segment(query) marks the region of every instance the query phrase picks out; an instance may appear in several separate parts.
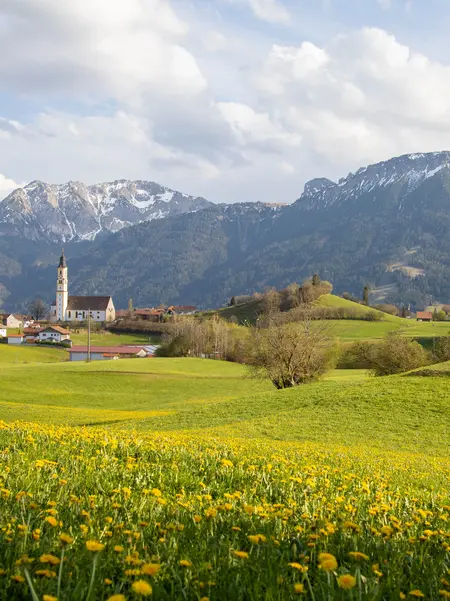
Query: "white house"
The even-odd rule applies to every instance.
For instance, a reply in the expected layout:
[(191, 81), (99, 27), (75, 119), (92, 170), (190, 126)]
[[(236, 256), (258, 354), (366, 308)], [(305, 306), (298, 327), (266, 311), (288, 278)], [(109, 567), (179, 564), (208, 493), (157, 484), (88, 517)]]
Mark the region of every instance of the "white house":
[(8, 345), (18, 345), (22, 344), (24, 339), (23, 335), (19, 334), (8, 334), (8, 339), (7, 337)]
[(20, 328), (23, 324), (23, 320), (18, 317), (20, 316), (16, 316), (12, 314), (0, 314), (0, 325), (6, 326), (8, 328)]
[(0, 326), (0, 337), (7, 337), (7, 329), (5, 328), (1, 328)]
[[(90, 351), (90, 357), (91, 361), (116, 359), (123, 358), (144, 358), (152, 355), (142, 347), (128, 346), (117, 347), (107, 346), (91, 346)], [(88, 346), (75, 346), (67, 350), (69, 351), (70, 357), (70, 361), (86, 361), (88, 358)]]
[(110, 296), (68, 296), (68, 271), (66, 259), (63, 250), (57, 270), (56, 301), (52, 304), (51, 313), (51, 320), (54, 322), (81, 322), (86, 321), (89, 317), (96, 322), (107, 322), (114, 321), (116, 315), (113, 301)]
[(59, 343), (65, 340), (70, 340), (70, 331), (63, 328), (59, 326), (49, 326), (39, 331), (37, 337), (40, 342), (49, 341)]

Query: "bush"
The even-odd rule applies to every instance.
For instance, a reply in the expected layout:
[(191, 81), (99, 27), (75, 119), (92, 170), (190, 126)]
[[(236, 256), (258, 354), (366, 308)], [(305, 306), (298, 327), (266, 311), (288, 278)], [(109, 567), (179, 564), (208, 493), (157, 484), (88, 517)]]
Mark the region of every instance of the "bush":
[(360, 343), (356, 350), (360, 361), (365, 361), (376, 376), (382, 376), (406, 372), (431, 363), (431, 356), (419, 343), (410, 339), (402, 337), (398, 332), (392, 332), (387, 334), (381, 342), (376, 344)]
[(440, 337), (437, 342), (435, 346), (433, 354), (436, 362), (441, 362), (450, 361), (450, 335), (445, 335), (447, 336)]

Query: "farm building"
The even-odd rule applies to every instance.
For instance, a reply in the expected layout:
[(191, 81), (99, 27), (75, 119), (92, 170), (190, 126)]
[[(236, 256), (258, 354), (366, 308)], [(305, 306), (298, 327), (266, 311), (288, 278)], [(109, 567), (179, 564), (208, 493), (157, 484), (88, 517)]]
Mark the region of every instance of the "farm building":
[(7, 341), (8, 341), (8, 345), (18, 345), (22, 344), (24, 340), (24, 336), (21, 334), (8, 334)]
[(421, 311), (423, 312), (418, 311), (416, 315), (417, 322), (418, 321), (427, 322), (431, 322), (433, 318), (433, 314), (431, 312), (427, 311)]
[[(117, 358), (143, 358), (153, 355), (141, 346), (91, 346), (90, 357), (92, 361), (103, 360), (109, 360)], [(68, 350), (70, 357), (70, 361), (86, 361), (88, 358), (88, 346), (74, 346)]]
[(48, 327), (41, 329), (38, 334), (37, 337), (40, 342), (45, 341), (51, 341), (57, 343), (61, 342), (65, 340), (70, 340), (70, 331), (59, 326), (48, 326)]

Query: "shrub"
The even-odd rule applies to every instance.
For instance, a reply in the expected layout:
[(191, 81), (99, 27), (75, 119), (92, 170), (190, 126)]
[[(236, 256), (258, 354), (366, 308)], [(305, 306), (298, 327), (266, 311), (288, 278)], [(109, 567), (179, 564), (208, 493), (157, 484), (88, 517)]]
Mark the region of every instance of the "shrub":
[(357, 349), (360, 360), (365, 361), (376, 376), (382, 376), (406, 372), (431, 363), (431, 355), (417, 342), (407, 338), (402, 337), (398, 332), (392, 332), (387, 334), (383, 340), (379, 343), (370, 345), (366, 343), (360, 344)]

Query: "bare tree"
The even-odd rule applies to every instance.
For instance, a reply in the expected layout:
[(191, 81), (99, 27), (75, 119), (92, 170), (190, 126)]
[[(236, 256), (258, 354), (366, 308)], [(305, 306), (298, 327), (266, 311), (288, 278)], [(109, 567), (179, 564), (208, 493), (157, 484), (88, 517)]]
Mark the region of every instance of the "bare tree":
[(329, 324), (319, 321), (314, 321), (307, 317), (301, 323), (284, 325), (280, 327), (270, 326), (266, 329), (254, 328), (249, 342), (250, 346), (249, 353), (251, 359), (250, 372), (253, 377), (269, 378), (277, 389), (291, 387), (317, 379), (335, 365), (337, 360), (337, 347), (331, 335), (331, 328)]
[(43, 319), (46, 315), (48, 310), (46, 303), (40, 298), (36, 298), (29, 304), (29, 311), (31, 315), (34, 319), (38, 321)]

